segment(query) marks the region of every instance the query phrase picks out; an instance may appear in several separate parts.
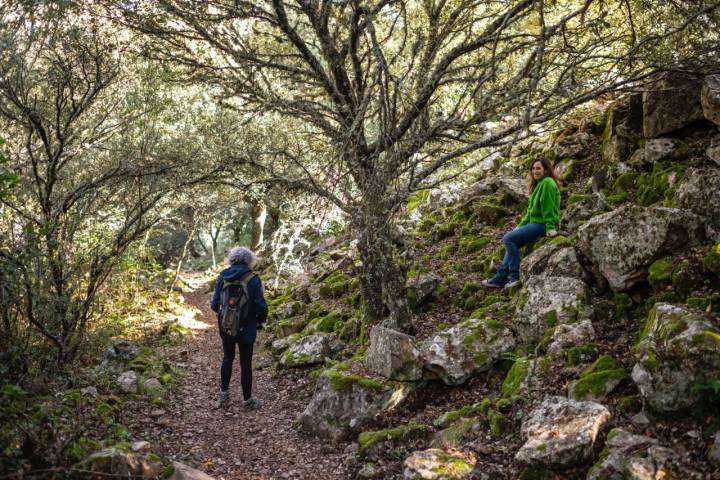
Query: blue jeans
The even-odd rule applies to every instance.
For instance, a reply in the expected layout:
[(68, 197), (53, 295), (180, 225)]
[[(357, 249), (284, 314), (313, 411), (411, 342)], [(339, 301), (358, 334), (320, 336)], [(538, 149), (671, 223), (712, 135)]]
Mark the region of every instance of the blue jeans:
[(495, 283), (503, 284), (510, 280), (510, 281), (519, 279), (519, 272), (520, 262), (519, 247), (532, 242), (546, 234), (546, 228), (544, 224), (536, 223), (529, 223), (521, 227), (518, 227), (504, 235), (503, 240), (506, 252), (502, 263), (492, 280)]

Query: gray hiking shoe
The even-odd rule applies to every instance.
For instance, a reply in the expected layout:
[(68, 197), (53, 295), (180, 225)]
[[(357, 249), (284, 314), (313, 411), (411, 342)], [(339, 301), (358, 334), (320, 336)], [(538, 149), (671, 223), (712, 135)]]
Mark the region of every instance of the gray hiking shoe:
[(247, 400), (243, 401), (242, 405), (245, 410), (249, 411), (254, 410), (260, 407), (261, 403), (261, 402), (252, 397)]
[(221, 390), (218, 395), (218, 400), (217, 407), (220, 408), (225, 406), (228, 404), (230, 396), (229, 395), (229, 391), (223, 391)]
[(504, 286), (505, 289), (510, 289), (521, 284), (521, 281), (518, 279), (514, 279), (516, 280), (511, 280), (507, 283)]

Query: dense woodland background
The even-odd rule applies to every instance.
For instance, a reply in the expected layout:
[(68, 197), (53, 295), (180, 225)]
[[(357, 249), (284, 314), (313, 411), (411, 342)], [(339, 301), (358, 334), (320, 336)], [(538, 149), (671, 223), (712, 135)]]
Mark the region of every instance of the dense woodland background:
[[(303, 275), (314, 277), (306, 258), (323, 239), (347, 242), (357, 249), (354, 285), (337, 282), (339, 295), (353, 294), (343, 315), (357, 319), (350, 358), (365, 351), (371, 326), (378, 325), (426, 338), (433, 330), (417, 312), (416, 298), (408, 298), (407, 283), (429, 264), (438, 269), (436, 251), (414, 243), (408, 222), (431, 192), (461, 183), (479, 182), (501, 171), (522, 175), (527, 162), (578, 125), (595, 123), (594, 166), (581, 168), (566, 181), (580, 192), (597, 167), (625, 159), (608, 157), (601, 136), (615, 101), (652, 87), (663, 71), (701, 77), (719, 72), (720, 1), (399, 0), (361, 1), (216, 1), (54, 2), (5, 0), (0, 6), (0, 416), (0, 476), (90, 475), (83, 460), (96, 449), (128, 443), (135, 435), (120, 421), (114, 374), (106, 369), (103, 354), (116, 341), (129, 339), (146, 346), (143, 373), (161, 378), (163, 395), (148, 395), (147, 402), (162, 405), (184, 372), (161, 358), (162, 348), (182, 344), (191, 330), (175, 320), (188, 312), (181, 295), (217, 274), (229, 246), (243, 244), (259, 251), (266, 291), (276, 309), (291, 301), (288, 294)], [(90, 409), (77, 407), (85, 400), (80, 388), (90, 383), (107, 396)], [(450, 236), (431, 230), (448, 219), (425, 215), (420, 225), (435, 243)], [(466, 301), (471, 295), (451, 286), (450, 293)], [(152, 475), (171, 475), (166, 459), (156, 459), (167, 468)]]

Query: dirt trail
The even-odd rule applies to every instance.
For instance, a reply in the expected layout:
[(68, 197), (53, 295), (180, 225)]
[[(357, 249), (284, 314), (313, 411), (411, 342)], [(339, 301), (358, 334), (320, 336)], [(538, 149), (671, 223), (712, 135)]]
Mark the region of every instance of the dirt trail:
[(345, 462), (349, 455), (343, 452), (344, 445), (334, 447), (323, 441), (295, 431), (292, 427), (293, 421), (305, 407), (312, 394), (312, 383), (304, 376), (273, 378), (272, 360), (268, 351), (261, 351), (262, 336), (255, 344), (253, 395), (262, 402), (262, 407), (257, 411), (245, 412), (240, 405), (242, 398), (239, 379), (239, 363), (236, 358), (230, 389), (231, 399), (229, 406), (223, 410), (215, 409), (219, 378), (219, 367), (222, 357), (222, 350), (213, 312), (209, 308), (209, 295), (201, 288), (185, 296), (187, 301), (201, 310), (203, 314), (198, 320), (211, 325), (185, 344), (187, 372), (177, 390), (177, 397), (168, 401), (165, 427), (160, 432), (159, 446), (166, 455), (198, 468), (219, 479), (343, 479), (352, 477)]

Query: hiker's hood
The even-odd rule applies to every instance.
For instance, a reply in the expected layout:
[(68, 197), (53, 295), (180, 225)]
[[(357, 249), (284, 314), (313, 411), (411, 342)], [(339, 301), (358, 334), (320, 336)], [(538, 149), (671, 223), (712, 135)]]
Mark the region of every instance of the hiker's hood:
[(234, 264), (222, 271), (220, 275), (223, 280), (229, 281), (238, 280), (246, 273), (251, 270), (244, 264)]

